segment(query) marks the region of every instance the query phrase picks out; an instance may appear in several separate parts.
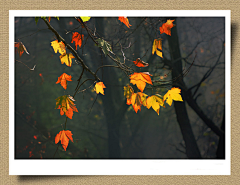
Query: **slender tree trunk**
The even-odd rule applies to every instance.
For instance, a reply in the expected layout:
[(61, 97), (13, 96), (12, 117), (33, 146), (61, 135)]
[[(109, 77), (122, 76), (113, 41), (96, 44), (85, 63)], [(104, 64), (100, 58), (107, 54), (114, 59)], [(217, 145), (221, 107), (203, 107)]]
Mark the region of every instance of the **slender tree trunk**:
[[(196, 158), (201, 158), (200, 152), (198, 147), (192, 130), (187, 112), (185, 102), (183, 98), (183, 102), (175, 101), (174, 103), (174, 107), (176, 112), (177, 120), (179, 124), (183, 138), (185, 142), (186, 148), (186, 154), (188, 158), (193, 158), (198, 159)], [(168, 38), (168, 39), (171, 57), (172, 62), (173, 61), (181, 57), (179, 46), (178, 36), (177, 32), (177, 28), (176, 26), (171, 29), (171, 36), (166, 37)], [(183, 62), (179, 61), (171, 65), (173, 66), (172, 73), (172, 79), (178, 78), (182, 71), (182, 63)], [(177, 83), (184, 84), (183, 80), (182, 79)], [(174, 87), (177, 87), (181, 89), (178, 85), (174, 85)], [(180, 92), (184, 93), (184, 90)], [(183, 97), (184, 99), (184, 94)]]

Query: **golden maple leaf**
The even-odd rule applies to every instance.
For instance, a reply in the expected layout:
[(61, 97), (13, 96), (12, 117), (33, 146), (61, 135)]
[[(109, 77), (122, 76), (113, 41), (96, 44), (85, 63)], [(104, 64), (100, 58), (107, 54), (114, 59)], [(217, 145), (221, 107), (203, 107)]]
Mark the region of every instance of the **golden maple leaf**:
[(181, 89), (173, 87), (173, 88), (170, 89), (172, 90), (168, 90), (168, 92), (164, 95), (163, 100), (164, 102), (166, 99), (166, 103), (168, 103), (171, 107), (173, 99), (175, 101), (183, 101), (181, 95), (180, 96)]
[(104, 82), (99, 82), (97, 83), (96, 84), (94, 90), (94, 92), (95, 90), (98, 95), (100, 93), (104, 95), (104, 89), (102, 88), (106, 88), (104, 84), (102, 83)]

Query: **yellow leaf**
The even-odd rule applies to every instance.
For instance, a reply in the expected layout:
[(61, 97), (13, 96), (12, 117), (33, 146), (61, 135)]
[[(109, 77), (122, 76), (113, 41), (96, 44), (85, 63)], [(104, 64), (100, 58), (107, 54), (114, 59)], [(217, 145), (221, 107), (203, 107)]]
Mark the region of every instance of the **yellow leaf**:
[(83, 22), (89, 21), (91, 17), (85, 16), (80, 16)]
[(65, 53), (60, 56), (61, 64), (64, 64), (64, 62), (67, 66), (71, 67), (72, 63), (72, 58), (76, 58), (70, 53)]
[(163, 100), (163, 101), (167, 100), (165, 101), (171, 106), (172, 104), (173, 99), (175, 101), (183, 101), (181, 95), (180, 96), (181, 89), (173, 87), (170, 91), (169, 89), (168, 92), (164, 95)]
[(153, 95), (147, 98), (147, 108), (150, 109), (152, 107), (157, 113), (159, 115), (160, 106), (161, 106), (165, 107), (163, 101), (160, 96), (161, 95), (155, 94), (157, 95)]
[(104, 84), (102, 83), (104, 82), (100, 82), (96, 83), (96, 84), (94, 89), (98, 95), (100, 93), (104, 95), (104, 89), (102, 88), (106, 88)]
[(152, 56), (156, 51), (156, 54), (162, 58), (162, 52), (158, 50), (162, 50), (162, 39), (161, 38), (159, 39), (155, 39), (153, 43), (152, 50)]
[(66, 53), (65, 44), (61, 41), (62, 42), (58, 42), (58, 40), (53, 41), (51, 42), (51, 46), (53, 47), (55, 53), (59, 52), (61, 54), (65, 54)]

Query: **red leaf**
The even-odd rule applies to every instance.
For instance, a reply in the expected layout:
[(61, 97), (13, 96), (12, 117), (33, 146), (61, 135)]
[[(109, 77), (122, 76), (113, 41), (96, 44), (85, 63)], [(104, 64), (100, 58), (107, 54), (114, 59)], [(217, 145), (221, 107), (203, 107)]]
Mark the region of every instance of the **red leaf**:
[(133, 26), (129, 24), (129, 21), (127, 17), (123, 17), (119, 16), (118, 20), (119, 20), (125, 24), (129, 29), (131, 27), (129, 26)]
[(57, 80), (56, 84), (60, 83), (62, 87), (66, 90), (67, 88), (67, 81), (73, 81), (71, 80), (72, 76), (70, 75), (66, 75), (68, 74), (64, 73), (59, 77), (58, 78), (58, 82)]
[(149, 64), (143, 61), (139, 58), (137, 59), (135, 59), (137, 60), (132, 62), (138, 67), (147, 67)]
[(160, 34), (165, 33), (166, 33), (166, 34), (171, 36), (171, 28), (174, 27), (173, 22), (174, 21), (176, 20), (167, 20), (167, 22), (163, 24), (162, 25), (159, 29), (160, 29)]
[(66, 151), (66, 147), (67, 148), (69, 143), (69, 139), (73, 142), (72, 134), (71, 131), (67, 130), (65, 130), (67, 131), (63, 130), (61, 131), (56, 135), (55, 140), (55, 144), (57, 144), (60, 140), (61, 142), (61, 143), (65, 151)]
[(77, 49), (78, 44), (80, 48), (81, 47), (83, 39), (84, 39), (84, 35), (82, 33), (82, 35), (77, 32), (74, 32), (72, 36), (72, 40), (71, 43), (75, 42), (76, 49), (77, 51)]

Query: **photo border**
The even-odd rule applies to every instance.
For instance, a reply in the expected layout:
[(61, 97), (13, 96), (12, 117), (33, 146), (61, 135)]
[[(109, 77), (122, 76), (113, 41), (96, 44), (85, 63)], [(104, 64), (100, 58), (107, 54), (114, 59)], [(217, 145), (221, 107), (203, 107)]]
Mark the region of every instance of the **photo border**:
[[(24, 160), (14, 159), (14, 111), (9, 111), (9, 174), (12, 175), (230, 175), (231, 171), (230, 160), (230, 151), (231, 147), (230, 143), (231, 139), (230, 131), (231, 115), (231, 59), (230, 55), (231, 47), (231, 34), (230, 30), (231, 26), (230, 21), (230, 10), (182, 10), (163, 10), (161, 11), (155, 10), (84, 10), (80, 11), (76, 10), (72, 10), (67, 12), (65, 17), (74, 16), (106, 16), (110, 17), (117, 16), (123, 16), (134, 17), (138, 16), (167, 17), (225, 17), (225, 43), (226, 47), (225, 60), (225, 95), (226, 117), (226, 156), (225, 160), (211, 160), (207, 159), (195, 160), (177, 160), (173, 159), (169, 160), (154, 160), (148, 159), (141, 160), (135, 159), (127, 160), (123, 159), (115, 160), (110, 159), (108, 160), (103, 159), (101, 160), (79, 160), (74, 159), (72, 160), (55, 160), (57, 159), (49, 160), (36, 160), (32, 159)], [(26, 17), (33, 16), (53, 16), (64, 15), (63, 11), (57, 10), (10, 10), (9, 13), (9, 110), (15, 110), (14, 105), (14, 65), (10, 65), (14, 62), (14, 55), (10, 54), (15, 52), (13, 46), (14, 40), (14, 17), (17, 16)], [(68, 171), (62, 171), (61, 166), (68, 166)], [(84, 168), (79, 168), (79, 166), (84, 166)], [(33, 166), (37, 166), (37, 168), (32, 168)], [(64, 10), (65, 13), (68, 10)]]

